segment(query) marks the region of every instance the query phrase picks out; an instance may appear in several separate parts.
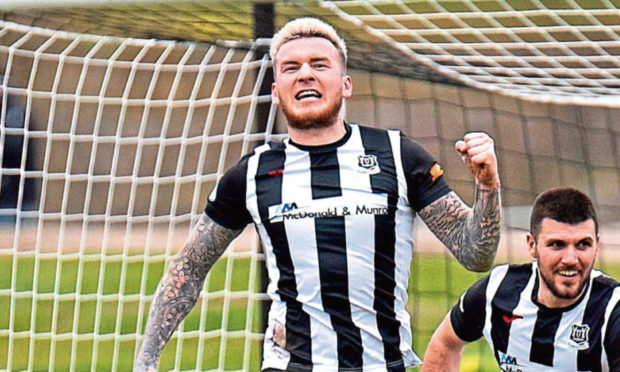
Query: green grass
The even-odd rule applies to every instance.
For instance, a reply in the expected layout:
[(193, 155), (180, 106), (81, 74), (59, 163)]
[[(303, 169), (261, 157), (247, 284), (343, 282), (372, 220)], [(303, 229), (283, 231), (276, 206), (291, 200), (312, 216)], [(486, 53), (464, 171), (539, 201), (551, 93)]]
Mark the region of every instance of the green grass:
[[(140, 293), (142, 273), (148, 273), (145, 288), (145, 293), (153, 293), (164, 270), (163, 261), (133, 262), (123, 264), (118, 256), (80, 261), (76, 259), (38, 259), (38, 276), (34, 278), (36, 260), (32, 257), (15, 260), (9, 255), (0, 256), (0, 309), (11, 309), (0, 313), (0, 339), (0, 369), (7, 369), (10, 357), (13, 370), (31, 369), (36, 371), (69, 370), (72, 357), (72, 331), (81, 336), (75, 341), (75, 371), (87, 370), (110, 371), (115, 366), (118, 371), (130, 370), (133, 362), (135, 346), (134, 334), (138, 331), (138, 301), (113, 295), (118, 294), (131, 295)], [(256, 285), (249, 283), (248, 276), (251, 264), (250, 260), (229, 257), (218, 262), (212, 270), (206, 288), (211, 293), (217, 293), (197, 305), (184, 322), (184, 331), (211, 332), (203, 341), (200, 369), (218, 369), (221, 350), (225, 350), (223, 370), (242, 369), (246, 337), (228, 337), (224, 340), (219, 332), (224, 318), (224, 307), (228, 308), (228, 319), (224, 327), (227, 332), (246, 330), (247, 312), (247, 298), (227, 298), (218, 294), (226, 287), (225, 275), (229, 259), (232, 272), (230, 287), (234, 291), (256, 291)], [(414, 338), (413, 347), (422, 357), (433, 331), (464, 290), (482, 275), (466, 271), (452, 258), (441, 255), (418, 255), (414, 257), (410, 282), (410, 295), (408, 308), (411, 313)], [(195, 334), (182, 337), (174, 337), (164, 350), (159, 370), (182, 369), (195, 369), (201, 340)], [(461, 371), (493, 371), (498, 370), (485, 342), (480, 341), (466, 347)], [(250, 342), (251, 370), (257, 372), (260, 364), (260, 341), (254, 339)], [(260, 309), (257, 303), (251, 311), (252, 332), (261, 332)], [(620, 263), (601, 267), (611, 275), (620, 278)], [(23, 332), (12, 338), (12, 354), (8, 355), (8, 330), (12, 318), (13, 332)], [(117, 328), (120, 335), (128, 335), (129, 339), (120, 341), (115, 345), (113, 337)], [(52, 344), (48, 333), (64, 336), (54, 342), (54, 354), (50, 355)], [(77, 302), (76, 295), (80, 264), (83, 272)], [(181, 365), (175, 365), (177, 349), (182, 353)], [(34, 347), (33, 365), (29, 366), (30, 347)], [(95, 343), (93, 334), (108, 336)], [(18, 280), (11, 286), (13, 269)], [(208, 309), (201, 320), (201, 314), (203, 305)], [(79, 306), (79, 314), (74, 318), (75, 306)], [(121, 278), (124, 271), (126, 278), (123, 285)], [(103, 294), (97, 303), (96, 293)], [(143, 311), (147, 311), (149, 304), (145, 302)], [(31, 295), (36, 286), (37, 296)]]

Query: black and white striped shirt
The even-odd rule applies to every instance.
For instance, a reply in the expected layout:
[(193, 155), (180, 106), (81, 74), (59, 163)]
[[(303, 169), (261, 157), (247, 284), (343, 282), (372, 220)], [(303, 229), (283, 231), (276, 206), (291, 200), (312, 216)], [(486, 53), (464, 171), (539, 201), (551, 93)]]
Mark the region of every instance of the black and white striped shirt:
[(593, 270), (586, 291), (578, 301), (565, 308), (548, 308), (536, 302), (539, 285), (536, 262), (522, 265), (500, 265), (493, 269), (490, 274), (477, 282), (462, 295), (460, 301), (451, 311), (451, 323), (456, 333), (462, 340), (470, 342), (484, 336), (489, 344), (502, 371), (522, 372), (531, 371), (620, 371), (620, 284), (597, 270)]
[(413, 241), (414, 213), (450, 191), (432, 157), (416, 143), (394, 130), (383, 130), (345, 123), (347, 133), (339, 142), (323, 146), (301, 146), (289, 140), (261, 145), (225, 174), (209, 197), (206, 212), (213, 220), (227, 228), (238, 229), (253, 221), (264, 244), (269, 280), (268, 293), (272, 301), (265, 338), (263, 368), (327, 371), (402, 371), (421, 362), (411, 349), (410, 318), (405, 308)]

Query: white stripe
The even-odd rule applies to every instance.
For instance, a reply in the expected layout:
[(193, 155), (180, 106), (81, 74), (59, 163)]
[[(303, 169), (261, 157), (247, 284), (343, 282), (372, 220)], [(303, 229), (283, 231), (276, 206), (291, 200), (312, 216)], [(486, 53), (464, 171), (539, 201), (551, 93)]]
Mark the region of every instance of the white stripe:
[[(263, 244), (266, 260), (266, 265), (269, 277), (269, 284), (267, 289), (267, 293), (272, 300), (276, 301), (280, 301), (279, 295), (276, 293), (279, 276), (279, 271), (277, 267), (272, 245), (269, 236), (261, 222), (258, 205), (255, 176), (257, 172), (260, 155), (271, 148), (268, 144), (264, 144), (255, 149), (255, 154), (248, 159), (246, 179), (246, 205), (256, 225)], [(285, 319), (279, 319), (284, 325)]]
[[(283, 220), (293, 264), (298, 293), (298, 301), (304, 304), (302, 309), (310, 314), (310, 327), (312, 342), (311, 349), (313, 363), (319, 364), (337, 360), (337, 336), (331, 324), (328, 314), (323, 311), (321, 293), (319, 269), (314, 220), (313, 218)], [(307, 152), (299, 150), (295, 147), (287, 144), (284, 171), (282, 175), (282, 203), (296, 203), (300, 205), (309, 205), (312, 199), (310, 163), (310, 158)]]
[[(535, 326), (538, 311), (538, 307), (531, 301), (533, 291), (536, 281), (536, 268), (533, 264), (532, 269), (532, 273), (523, 291), (521, 291), (517, 305), (513, 311), (513, 315), (518, 316), (522, 316), (523, 318), (513, 320), (510, 326), (510, 333), (508, 338), (507, 355), (514, 356), (529, 356), (532, 336)], [(527, 362), (521, 359), (517, 361), (521, 363)]]
[(407, 185), (402, 162), (400, 132), (395, 130), (389, 130), (388, 134), (396, 168), (398, 184), (398, 191), (399, 195), (395, 220), (396, 224), (395, 231), (396, 236), (395, 253), (395, 279), (396, 283), (395, 294), (395, 311), (397, 320), (400, 322), (400, 349), (403, 354), (404, 362), (407, 367), (412, 367), (421, 364), (421, 360), (412, 349), (412, 338), (410, 322), (410, 315), (406, 309), (406, 305), (408, 296), (407, 291), (407, 287), (409, 282), (410, 266), (414, 247), (413, 232), (413, 225), (415, 216), (408, 203), (407, 196)]
[[(375, 271), (373, 258), (375, 253), (374, 232), (374, 215), (370, 214), (353, 215), (345, 216), (346, 247), (348, 275), (348, 287), (350, 307), (353, 323), (360, 329), (361, 339), (363, 347), (363, 363), (365, 367), (384, 363), (384, 348), (373, 307), (374, 301), (374, 283)], [(365, 154), (358, 125), (351, 125), (352, 132), (349, 141), (337, 150), (342, 196), (344, 200), (365, 200), (372, 191), (369, 175), (358, 172), (358, 157)], [(387, 204), (387, 197), (383, 197), (383, 204)], [(366, 282), (371, 285), (359, 285)]]
[(261, 221), (258, 208), (258, 204), (256, 190), (256, 184), (255, 177), (258, 167), (259, 158), (262, 153), (270, 149), (269, 144), (265, 144), (258, 147), (254, 150), (255, 154), (248, 158), (246, 178), (246, 205), (252, 217), (255, 224), (260, 225)]
[(268, 326), (265, 332), (263, 351), (263, 363), (261, 369), (267, 368), (286, 369), (290, 360), (290, 353), (281, 347), (275, 344), (272, 339), (274, 334), (274, 329), (276, 322), (284, 326), (286, 318), (286, 306), (284, 302), (280, 301), (273, 301), (268, 316)]
[(578, 354), (577, 350), (569, 344), (570, 337), (573, 325), (583, 325), (583, 320), (585, 313), (585, 309), (588, 303), (590, 297), (595, 274), (593, 273), (590, 277), (587, 291), (584, 297), (579, 304), (569, 311), (563, 313), (554, 341), (554, 352), (553, 367), (558, 370), (577, 371), (577, 360)]
[(279, 278), (279, 271), (277, 267), (272, 245), (269, 237), (264, 227), (260, 222), (261, 221), (258, 209), (255, 176), (257, 171), (260, 155), (271, 148), (266, 144), (255, 148), (255, 154), (248, 159), (246, 179), (246, 205), (258, 229), (259, 234), (262, 240), (266, 259), (266, 265), (269, 277), (269, 283), (267, 291), (269, 297), (273, 300), (270, 309), (268, 319), (268, 326), (265, 334), (263, 350), (263, 364), (262, 368), (270, 368), (285, 369), (290, 359), (290, 354), (281, 348), (275, 345), (272, 340), (273, 334), (273, 328), (276, 321), (283, 325), (286, 323), (286, 307), (276, 292)]
[(492, 326), (491, 321), (491, 316), (492, 310), (491, 303), (501, 283), (507, 272), (509, 266), (506, 263), (505, 265), (501, 265), (492, 270), (489, 279), (486, 290), (485, 318), (485, 323), (483, 331), (484, 336), (491, 347), (491, 349), (495, 350), (495, 346), (491, 337), (491, 330)]
[[(611, 314), (616, 304), (620, 302), (620, 287), (616, 287), (614, 290), (612, 295), (607, 305), (605, 313), (604, 322), (602, 326), (601, 337), (602, 343), (605, 339), (607, 329)], [(609, 371), (609, 368), (606, 351), (604, 347), (602, 347), (601, 360), (601, 364), (603, 372)]]

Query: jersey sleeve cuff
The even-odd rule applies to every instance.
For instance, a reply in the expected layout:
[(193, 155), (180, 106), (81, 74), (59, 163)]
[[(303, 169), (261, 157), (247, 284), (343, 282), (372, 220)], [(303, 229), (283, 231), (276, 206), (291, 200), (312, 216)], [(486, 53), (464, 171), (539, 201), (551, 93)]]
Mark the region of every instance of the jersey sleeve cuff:
[(219, 225), (225, 228), (233, 230), (239, 230), (245, 228), (246, 224), (245, 222), (241, 223), (239, 222), (239, 218), (227, 218), (215, 212), (216, 208), (209, 202), (205, 209), (205, 214), (212, 220)]
[(466, 318), (465, 314), (459, 309), (459, 305), (458, 304), (452, 308), (450, 314), (450, 319), (452, 327), (456, 335), (462, 340), (466, 342), (473, 342), (479, 339), (483, 335), (471, 328), (468, 328), (467, 325), (471, 323)]

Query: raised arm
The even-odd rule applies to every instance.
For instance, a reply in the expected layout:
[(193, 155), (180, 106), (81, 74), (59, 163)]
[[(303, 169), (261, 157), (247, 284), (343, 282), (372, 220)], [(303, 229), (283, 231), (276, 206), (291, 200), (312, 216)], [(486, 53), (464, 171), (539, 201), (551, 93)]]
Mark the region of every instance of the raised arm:
[(472, 208), (465, 204), (455, 193), (451, 192), (428, 205), (418, 213), (429, 228), (444, 244), (464, 267), (473, 271), (485, 271), (491, 268), (499, 244), (500, 230), (500, 189), (496, 158), (492, 139), (483, 133), (471, 133), (466, 135), (462, 141), (457, 142), (456, 146), (466, 165), (474, 175), (476, 180), (475, 200)]
[(449, 312), (431, 338), (424, 356), (421, 372), (458, 372), (463, 350), (466, 343), (457, 336), (452, 327)]
[(134, 371), (155, 371), (161, 352), (178, 325), (194, 306), (199, 297), (205, 278), (208, 272), (230, 243), (243, 230), (230, 230), (219, 225), (203, 213), (184, 246), (170, 263), (167, 270), (158, 287), (151, 307), (142, 345), (134, 364)]

